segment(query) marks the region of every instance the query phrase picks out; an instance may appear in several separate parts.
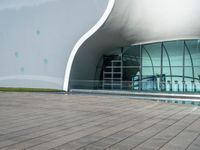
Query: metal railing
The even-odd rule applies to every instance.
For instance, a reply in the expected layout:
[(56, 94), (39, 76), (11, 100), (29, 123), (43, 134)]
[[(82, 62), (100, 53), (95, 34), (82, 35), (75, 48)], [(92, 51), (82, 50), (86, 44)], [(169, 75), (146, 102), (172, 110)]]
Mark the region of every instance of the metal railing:
[[(108, 83), (105, 85), (103, 85), (103, 80), (72, 80), (71, 79), (70, 84), (71, 89), (75, 89), (100, 90), (116, 90), (135, 91), (152, 91), (171, 92), (200, 92), (200, 83), (198, 82), (188, 81), (184, 81), (184, 83), (181, 81), (176, 80), (172, 82), (169, 80), (161, 83), (159, 80), (153, 81), (122, 81), (122, 85), (121, 86), (121, 81), (111, 81), (113, 82)], [(162, 85), (162, 89), (161, 87), (160, 85)]]

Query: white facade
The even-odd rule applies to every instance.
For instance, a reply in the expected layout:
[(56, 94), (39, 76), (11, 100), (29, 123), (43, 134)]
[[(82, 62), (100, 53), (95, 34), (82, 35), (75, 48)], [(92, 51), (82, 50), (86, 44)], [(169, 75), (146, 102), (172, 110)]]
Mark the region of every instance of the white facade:
[(96, 68), (98, 61), (104, 53), (116, 47), (128, 46), (129, 45), (181, 39), (200, 39), (200, 0), (83, 0), (4, 0), (0, 2), (0, 17), (1, 21), (0, 26), (0, 64), (1, 68), (0, 73), (0, 87), (33, 87), (48, 88), (63, 89), (67, 91), (70, 87), (69, 80), (94, 80)]
[(70, 53), (76, 43), (81, 37), (83, 35), (96, 24), (104, 12), (107, 6), (107, 0), (63, 0), (2, 0), (0, 3), (0, 53), (1, 51), (0, 60), (0, 87), (37, 87), (46, 88), (63, 89), (63, 86), (66, 67)]

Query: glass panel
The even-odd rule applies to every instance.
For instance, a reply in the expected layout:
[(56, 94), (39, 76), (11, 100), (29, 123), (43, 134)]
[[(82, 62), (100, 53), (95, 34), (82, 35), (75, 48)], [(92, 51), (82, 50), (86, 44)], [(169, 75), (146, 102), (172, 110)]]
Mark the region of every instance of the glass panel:
[[(102, 62), (101, 70), (97, 80), (89, 81), (84, 80), (82, 81), (70, 81), (74, 88), (95, 89), (118, 90), (136, 90), (151, 91), (174, 92), (200, 92), (200, 40), (181, 40), (177, 41), (164, 42), (141, 45), (132, 46), (114, 50), (104, 55)], [(161, 59), (161, 52), (163, 52), (163, 56)]]

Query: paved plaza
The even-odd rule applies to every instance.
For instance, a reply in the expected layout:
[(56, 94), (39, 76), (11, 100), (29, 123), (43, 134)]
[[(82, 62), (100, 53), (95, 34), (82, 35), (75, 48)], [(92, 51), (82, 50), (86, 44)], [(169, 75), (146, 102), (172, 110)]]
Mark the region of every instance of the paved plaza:
[(131, 97), (94, 95), (70, 95), (46, 93), (34, 93), (0, 92), (0, 150), (48, 150), (46, 149), (54, 150), (100, 150), (104, 149), (109, 150), (126, 150), (130, 149), (139, 150), (189, 150), (200, 150), (200, 108), (197, 106), (177, 104), (157, 102), (153, 101), (137, 100)]

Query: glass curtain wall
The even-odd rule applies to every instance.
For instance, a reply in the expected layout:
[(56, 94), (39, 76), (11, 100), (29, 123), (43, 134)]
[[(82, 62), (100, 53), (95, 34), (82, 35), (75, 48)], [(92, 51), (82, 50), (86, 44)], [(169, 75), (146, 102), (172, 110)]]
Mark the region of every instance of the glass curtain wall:
[[(182, 40), (178, 41), (174, 41), (155, 43), (151, 44), (139, 45), (121, 48), (119, 51), (119, 57), (116, 57), (116, 52), (114, 56), (118, 59), (111, 59), (109, 63), (108, 62), (104, 63), (101, 76), (102, 82), (102, 88), (105, 89), (133, 90), (148, 91), (174, 92), (199, 92), (200, 90), (200, 40)], [(111, 53), (110, 55), (105, 55), (107, 59), (113, 57)], [(110, 68), (110, 71), (105, 71), (109, 69), (107, 68)], [(106, 78), (107, 75), (110, 78)]]

